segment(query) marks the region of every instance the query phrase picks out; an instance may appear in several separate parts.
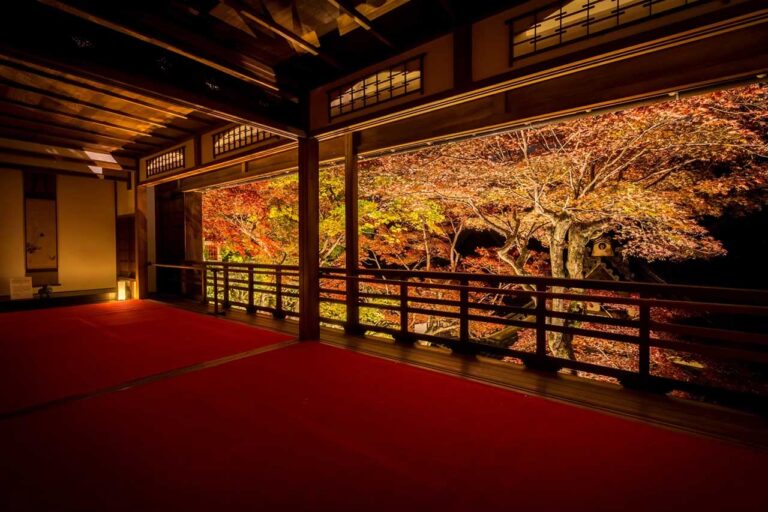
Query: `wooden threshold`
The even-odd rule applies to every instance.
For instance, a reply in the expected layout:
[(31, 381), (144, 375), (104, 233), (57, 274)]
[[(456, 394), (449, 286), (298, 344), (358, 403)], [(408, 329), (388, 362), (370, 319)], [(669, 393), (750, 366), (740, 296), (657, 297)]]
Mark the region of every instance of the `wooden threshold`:
[[(351, 336), (338, 329), (322, 328), (320, 338), (322, 343), (410, 365), (547, 399), (683, 432), (717, 439), (757, 449), (768, 450), (768, 417), (711, 404), (628, 389), (614, 384), (590, 380), (570, 375), (532, 370), (516, 364), (506, 363), (487, 358), (458, 356), (434, 347), (400, 345), (385, 339), (366, 336)], [(265, 315), (252, 315), (240, 310), (230, 309), (223, 318), (293, 335), (298, 334), (298, 322), (291, 320), (277, 320)], [(197, 312), (207, 312), (208, 308), (199, 303), (186, 300), (163, 300), (163, 302)]]

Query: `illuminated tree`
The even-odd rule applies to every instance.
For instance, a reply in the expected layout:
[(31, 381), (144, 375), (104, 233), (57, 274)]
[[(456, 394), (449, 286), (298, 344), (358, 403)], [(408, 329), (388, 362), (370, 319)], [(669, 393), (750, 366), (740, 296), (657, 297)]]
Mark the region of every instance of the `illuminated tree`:
[[(408, 193), (443, 202), (447, 208), (462, 204), (472, 211), (472, 221), (504, 238), (495, 254), (509, 273), (531, 275), (533, 248), (542, 245), (548, 253), (547, 273), (552, 276), (584, 279), (589, 243), (609, 233), (622, 245), (622, 254), (651, 261), (659, 259), (678, 261), (695, 258), (709, 258), (724, 253), (723, 247), (698, 222), (704, 215), (720, 215), (725, 208), (752, 209), (764, 203), (768, 170), (766, 163), (765, 119), (768, 111), (768, 87), (753, 87), (582, 118), (541, 128), (528, 128), (505, 134), (434, 147), (412, 153), (381, 158), (366, 165), (367, 173), (398, 176), (389, 192), (398, 196)], [(559, 357), (574, 357), (570, 336), (550, 331), (548, 339), (551, 351)], [(584, 304), (552, 300), (552, 310), (582, 309)], [(554, 324), (564, 325), (563, 319), (553, 319)]]

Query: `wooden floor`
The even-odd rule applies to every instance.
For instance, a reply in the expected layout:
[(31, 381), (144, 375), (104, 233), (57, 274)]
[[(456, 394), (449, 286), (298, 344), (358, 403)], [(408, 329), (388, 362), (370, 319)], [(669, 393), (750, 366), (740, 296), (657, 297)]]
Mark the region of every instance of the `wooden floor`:
[[(565, 403), (693, 434), (716, 438), (768, 451), (768, 416), (762, 416), (709, 404), (626, 389), (618, 385), (584, 379), (574, 376), (530, 370), (520, 366), (485, 358), (461, 357), (439, 349), (419, 346), (402, 346), (380, 338), (349, 336), (337, 329), (322, 328), (320, 341), (327, 344), (496, 386)], [(220, 318), (227, 320), (245, 323), (294, 335), (298, 335), (298, 323), (290, 319), (277, 320), (265, 315), (251, 315), (233, 308)], [(155, 299), (182, 308), (203, 313), (208, 312), (208, 308), (196, 302), (163, 297)]]

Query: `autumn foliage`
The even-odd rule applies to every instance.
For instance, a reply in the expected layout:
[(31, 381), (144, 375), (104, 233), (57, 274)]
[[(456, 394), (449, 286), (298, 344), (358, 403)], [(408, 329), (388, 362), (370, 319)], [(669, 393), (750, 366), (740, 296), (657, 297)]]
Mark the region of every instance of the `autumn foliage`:
[[(602, 279), (648, 279), (629, 268), (631, 263), (708, 259), (724, 254), (723, 244), (712, 236), (701, 221), (706, 218), (742, 215), (763, 207), (768, 191), (768, 86), (754, 85), (723, 91), (478, 138), (428, 146), (422, 150), (361, 161), (359, 216), (361, 265), (365, 267)], [(221, 247), (226, 258), (269, 263), (297, 263), (297, 182), (293, 175), (205, 194), (205, 238)], [(324, 168), (321, 177), (321, 265), (343, 266), (344, 246), (343, 168)], [(620, 344), (549, 332), (548, 347), (557, 356), (631, 367), (634, 354)], [(428, 331), (454, 337), (457, 327), (454, 321), (413, 316)], [(597, 239), (609, 239), (615, 254), (610, 258), (593, 257), (590, 249)], [(473, 325), (472, 338), (490, 339), (499, 331), (499, 326)], [(555, 312), (584, 308), (583, 304), (554, 300), (550, 306)], [(531, 341), (531, 332), (517, 332), (505, 342), (524, 346)], [(394, 321), (383, 314), (368, 321), (384, 323)], [(676, 369), (657, 355), (654, 364)], [(491, 296), (479, 300), (500, 301)], [(634, 315), (634, 311), (613, 314)]]

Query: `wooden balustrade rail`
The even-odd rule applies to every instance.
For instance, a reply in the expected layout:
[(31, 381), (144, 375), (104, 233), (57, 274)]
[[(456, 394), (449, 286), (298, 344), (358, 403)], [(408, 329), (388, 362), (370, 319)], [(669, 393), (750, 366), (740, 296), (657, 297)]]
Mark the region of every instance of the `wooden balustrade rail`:
[[(756, 395), (718, 389), (714, 384), (682, 380), (655, 374), (651, 358), (651, 350), (671, 350), (712, 361), (735, 362), (759, 366), (768, 373), (768, 291), (691, 286), (478, 274), (371, 269), (359, 269), (351, 276), (342, 268), (320, 268), (321, 304), (326, 304), (320, 317), (323, 323), (348, 327), (354, 333), (377, 332), (392, 336), (399, 343), (427, 341), (448, 347), (456, 352), (518, 358), (528, 366), (550, 370), (566, 369), (614, 377), (626, 385), (664, 390), (680, 390), (752, 401)], [(269, 312), (277, 318), (299, 315), (297, 266), (215, 262), (194, 262), (187, 265), (155, 265), (160, 268), (179, 269), (200, 289), (202, 301), (214, 300), (214, 310), (240, 307), (249, 312)], [(556, 356), (548, 346), (549, 332), (635, 346), (635, 360), (620, 368)], [(505, 329), (532, 330), (535, 347), (520, 350), (513, 341), (478, 335), (472, 325), (496, 325), (499, 333)], [(705, 316), (717, 325), (692, 325), (663, 319), (658, 313), (670, 310)], [(359, 312), (367, 309), (391, 315), (395, 320), (374, 325), (361, 320)], [(419, 329), (428, 319), (447, 325), (439, 335)], [(554, 307), (556, 300), (579, 307), (572, 308)], [(623, 309), (624, 315), (606, 314), (612, 308)], [(351, 311), (356, 318), (345, 318), (339, 311)], [(255, 296), (270, 298), (266, 304)], [(286, 308), (286, 298), (291, 300), (291, 308)]]

